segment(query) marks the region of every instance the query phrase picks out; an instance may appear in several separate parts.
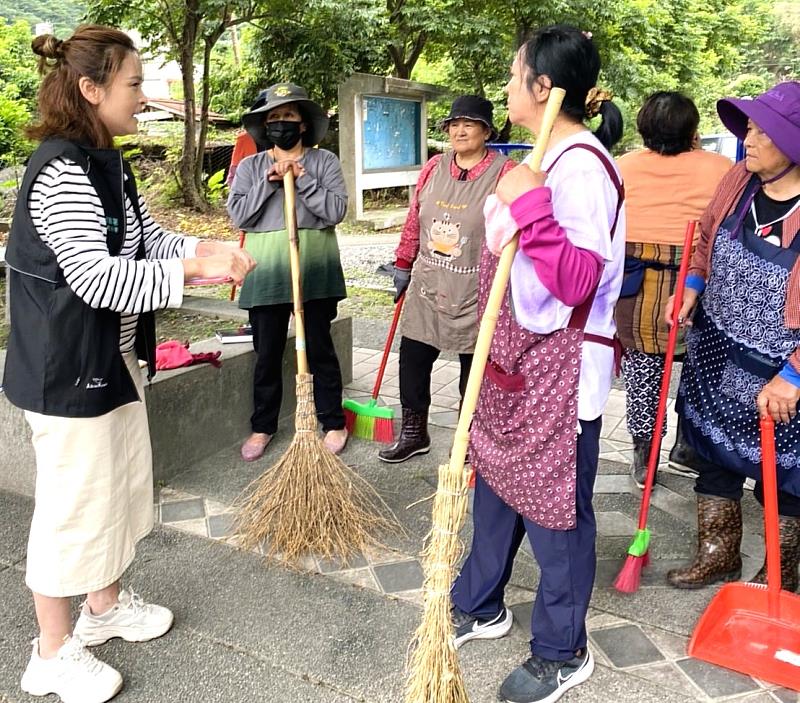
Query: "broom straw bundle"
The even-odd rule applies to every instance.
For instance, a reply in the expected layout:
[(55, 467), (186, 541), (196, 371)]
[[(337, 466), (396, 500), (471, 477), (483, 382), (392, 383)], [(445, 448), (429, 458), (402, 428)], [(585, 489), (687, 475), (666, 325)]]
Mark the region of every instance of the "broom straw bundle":
[(290, 242), (290, 263), (296, 334), (297, 369), (296, 383), (297, 401), (295, 416), (295, 435), (290, 446), (277, 463), (249, 486), (237, 502), (235, 532), (242, 548), (264, 547), (267, 556), (281, 558), (292, 564), (311, 553), (329, 559), (338, 558), (345, 562), (367, 549), (380, 545), (377, 534), (399, 529), (389, 508), (368, 483), (324, 446), (318, 434), (316, 411), (313, 398), (313, 379), (308, 367), (300, 275), (299, 245), (296, 218), (294, 177), (290, 170), (284, 178), (285, 202), (285, 220)]
[[(453, 641), (450, 592), (457, 563), (463, 551), (458, 535), (466, 513), (469, 475), (464, 466), (469, 440), (469, 429), (476, 406), (490, 347), (518, 245), (518, 234), (502, 251), (480, 326), (472, 363), (449, 462), (439, 467), (439, 480), (432, 511), (432, 527), (426, 538), (422, 557), (425, 576), (423, 588), (424, 609), (422, 621), (412, 639), (405, 703), (469, 703)], [(562, 89), (552, 87), (529, 167), (536, 172), (540, 169), (553, 124), (559, 112), (565, 93)]]

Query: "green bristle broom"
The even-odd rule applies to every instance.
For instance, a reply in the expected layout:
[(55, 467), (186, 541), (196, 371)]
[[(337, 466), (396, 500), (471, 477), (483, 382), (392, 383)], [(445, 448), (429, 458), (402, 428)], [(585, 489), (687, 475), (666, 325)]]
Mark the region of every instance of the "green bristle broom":
[(367, 403), (359, 403), (350, 399), (343, 400), (347, 431), (355, 437), (386, 443), (394, 442), (393, 420), (395, 411), (391, 408), (378, 406), (378, 397), (389, 355), (399, 320), (405, 296), (404, 291), (397, 301), (393, 318), (386, 342), (382, 359), (370, 399)]

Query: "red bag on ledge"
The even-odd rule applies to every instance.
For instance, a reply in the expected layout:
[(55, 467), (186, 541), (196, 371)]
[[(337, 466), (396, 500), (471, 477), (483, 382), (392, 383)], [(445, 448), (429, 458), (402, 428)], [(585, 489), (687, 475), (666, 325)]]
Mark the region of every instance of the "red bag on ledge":
[(177, 340), (169, 340), (160, 344), (156, 348), (156, 366), (157, 370), (165, 370), (179, 368), (201, 363), (210, 363), (219, 369), (223, 363), (218, 359), (221, 355), (221, 351), (192, 354), (188, 348), (188, 343), (182, 343)]

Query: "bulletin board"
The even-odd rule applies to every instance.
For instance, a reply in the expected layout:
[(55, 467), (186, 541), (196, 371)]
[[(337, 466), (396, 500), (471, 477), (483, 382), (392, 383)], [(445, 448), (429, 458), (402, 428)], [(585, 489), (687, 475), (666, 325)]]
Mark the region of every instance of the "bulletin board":
[(364, 172), (391, 169), (402, 169), (422, 166), (421, 141), (422, 103), (416, 100), (364, 95), (362, 99), (362, 146), (363, 162), (362, 167)]

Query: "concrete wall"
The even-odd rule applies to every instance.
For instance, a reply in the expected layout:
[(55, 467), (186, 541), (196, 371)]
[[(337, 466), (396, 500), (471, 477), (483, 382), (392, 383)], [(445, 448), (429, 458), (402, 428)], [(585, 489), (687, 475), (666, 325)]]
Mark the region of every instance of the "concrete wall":
[[(222, 350), (223, 365), (218, 370), (208, 363), (159, 373), (145, 390), (154, 456), (154, 482), (165, 482), (199, 460), (242, 440), (250, 432), (249, 419), (252, 412), (252, 377), (255, 355), (249, 344), (222, 344), (209, 340), (192, 344), (191, 351), (198, 352)], [(0, 489), (33, 495), (35, 472), (34, 454), (30, 444), (30, 433), (22, 412), (0, 395)], [(344, 316), (333, 322), (332, 333), (345, 384), (352, 380), (352, 319)], [(281, 416), (285, 417), (293, 412), (295, 405), (295, 384), (296, 362), (292, 332), (284, 354), (283, 369), (284, 392)], [(0, 369), (4, 366), (5, 351), (0, 351)]]

